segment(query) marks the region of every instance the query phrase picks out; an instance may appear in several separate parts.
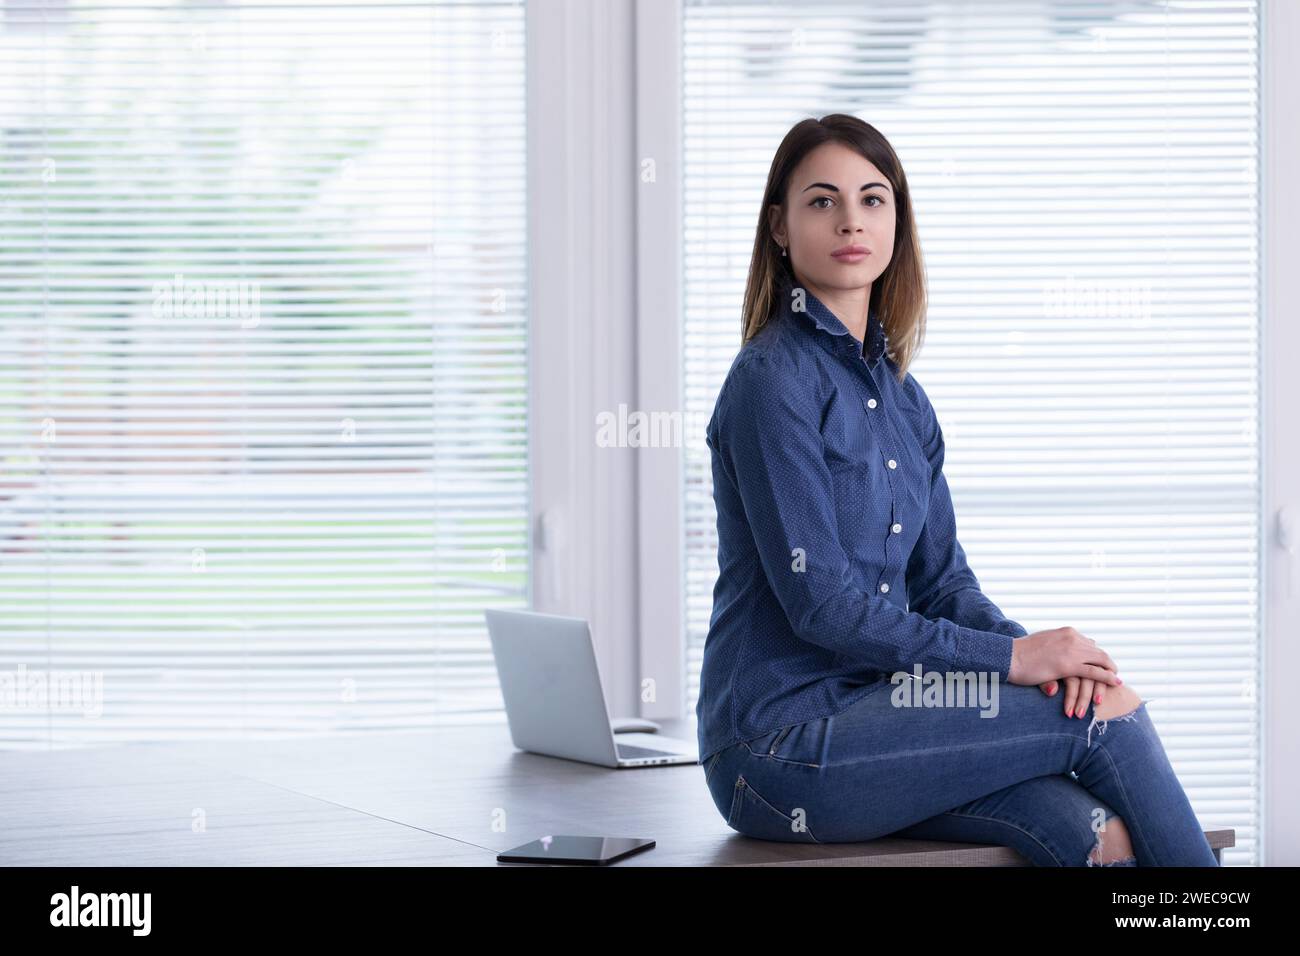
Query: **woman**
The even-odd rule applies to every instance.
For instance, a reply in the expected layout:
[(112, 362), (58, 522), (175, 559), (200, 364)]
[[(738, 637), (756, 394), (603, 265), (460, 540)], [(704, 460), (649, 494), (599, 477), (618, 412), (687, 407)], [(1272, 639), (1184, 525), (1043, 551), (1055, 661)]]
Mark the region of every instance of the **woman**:
[[(922, 340), (926, 299), (922, 261), (906, 178), (892, 147), (876, 129), (854, 117), (836, 114), (795, 124), (772, 160), (744, 302), (744, 342), (725, 380), (708, 427), (719, 537), (719, 567), (697, 708), (701, 761), (716, 806), (733, 829), (756, 838), (795, 842), (854, 842), (888, 835), (1010, 845), (1036, 865), (1218, 865), (1139, 696), (1123, 683), (1110, 656), (1070, 626), (1029, 633), (982, 594), (958, 541), (950, 493), (942, 472), (945, 444), (928, 396), (907, 370)], [(982, 706), (969, 706), (953, 691), (974, 687)]]

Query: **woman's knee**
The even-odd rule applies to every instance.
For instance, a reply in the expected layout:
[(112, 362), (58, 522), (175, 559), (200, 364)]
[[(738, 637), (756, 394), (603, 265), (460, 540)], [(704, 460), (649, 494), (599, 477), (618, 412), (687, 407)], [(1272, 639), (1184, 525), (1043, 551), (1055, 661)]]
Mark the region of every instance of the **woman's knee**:
[(1122, 819), (1117, 815), (1108, 818), (1097, 832), (1096, 841), (1087, 861), (1089, 866), (1105, 865), (1132, 860), (1135, 856), (1129, 833)]
[(1107, 686), (1104, 695), (1102, 703), (1094, 706), (1094, 716), (1102, 720), (1116, 718), (1130, 713), (1136, 710), (1142, 702), (1140, 696), (1127, 684), (1113, 686)]

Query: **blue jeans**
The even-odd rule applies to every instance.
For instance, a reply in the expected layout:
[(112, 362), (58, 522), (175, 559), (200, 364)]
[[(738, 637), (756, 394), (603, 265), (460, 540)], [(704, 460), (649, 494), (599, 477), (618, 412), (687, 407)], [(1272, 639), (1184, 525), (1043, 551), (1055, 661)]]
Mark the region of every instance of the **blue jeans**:
[(1050, 698), (1037, 687), (1000, 683), (997, 716), (983, 717), (976, 706), (900, 707), (893, 702), (894, 686), (886, 676), (861, 699), (840, 713), (794, 725), (725, 748), (704, 761), (705, 779), (718, 809), (732, 829), (753, 838), (789, 842), (828, 843), (868, 841), (885, 835), (1011, 846), (1036, 866), (1089, 866), (1105, 821), (1118, 814), (1127, 828), (1136, 858), (1119, 864), (1133, 866), (1219, 866), (1143, 704), (1134, 711), (1108, 720), (1065, 717), (1060, 693)]

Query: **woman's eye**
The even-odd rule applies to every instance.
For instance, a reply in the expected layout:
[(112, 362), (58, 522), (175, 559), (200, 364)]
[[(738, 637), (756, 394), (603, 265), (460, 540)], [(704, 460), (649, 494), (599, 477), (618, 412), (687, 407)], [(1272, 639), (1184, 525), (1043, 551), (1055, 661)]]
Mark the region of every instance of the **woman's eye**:
[[(829, 208), (826, 206), (817, 206), (821, 201), (832, 202), (831, 197), (827, 196), (817, 197), (809, 203), (818, 208)], [(864, 201), (874, 200), (879, 205), (883, 205), (884, 201), (881, 197), (872, 195), (864, 197)], [(868, 208), (875, 208), (875, 206), (871, 206)]]

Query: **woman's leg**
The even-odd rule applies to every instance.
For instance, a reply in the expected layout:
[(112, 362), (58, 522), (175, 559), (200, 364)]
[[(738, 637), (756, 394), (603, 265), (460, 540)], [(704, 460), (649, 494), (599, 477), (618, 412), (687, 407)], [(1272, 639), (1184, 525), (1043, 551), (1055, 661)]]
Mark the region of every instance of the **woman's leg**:
[(911, 679), (898, 688), (885, 679), (842, 713), (786, 728), (730, 747), (712, 764), (710, 786), (720, 810), (737, 831), (761, 838), (810, 842), (858, 842), (894, 833), (1003, 789), (1039, 777), (1068, 774), (1123, 819), (1140, 866), (1218, 866), (1142, 702), (1133, 712), (1101, 720), (1066, 718), (1056, 697), (1047, 697), (1038, 688), (998, 683), (981, 706), (922, 706), (914, 699)]
[[(1036, 777), (989, 794), (891, 834), (900, 837), (1011, 846), (1035, 866), (1137, 866), (1122, 822), (1115, 811), (1066, 774)], [(1106, 854), (1108, 833), (1116, 851)]]

